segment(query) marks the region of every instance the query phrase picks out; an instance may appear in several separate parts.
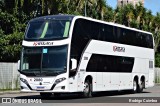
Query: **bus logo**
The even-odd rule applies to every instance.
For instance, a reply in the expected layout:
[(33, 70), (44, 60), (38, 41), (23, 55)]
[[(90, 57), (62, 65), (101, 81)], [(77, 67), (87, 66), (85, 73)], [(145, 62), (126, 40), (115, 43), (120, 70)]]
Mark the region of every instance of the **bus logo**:
[(35, 46), (37, 46), (37, 43), (35, 42), (32, 44)]
[(47, 41), (45, 42), (35, 42), (34, 41), (33, 46), (53, 46), (54, 42)]
[(113, 46), (113, 51), (116, 52), (125, 52), (125, 48), (123, 47)]

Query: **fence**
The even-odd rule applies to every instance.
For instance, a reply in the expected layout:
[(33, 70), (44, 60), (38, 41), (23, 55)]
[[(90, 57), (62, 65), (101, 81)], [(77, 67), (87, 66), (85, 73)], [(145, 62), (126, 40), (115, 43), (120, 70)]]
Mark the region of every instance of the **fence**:
[(0, 88), (1, 90), (8, 89), (18, 89), (19, 87), (19, 77), (18, 79), (19, 75), (19, 72), (17, 70), (17, 63), (0, 63)]
[(160, 83), (160, 68), (155, 68), (155, 83)]
[[(20, 88), (19, 83), (19, 72), (17, 70), (17, 63), (0, 63), (0, 89), (18, 89)], [(160, 83), (160, 68), (155, 68), (155, 81), (156, 83)]]

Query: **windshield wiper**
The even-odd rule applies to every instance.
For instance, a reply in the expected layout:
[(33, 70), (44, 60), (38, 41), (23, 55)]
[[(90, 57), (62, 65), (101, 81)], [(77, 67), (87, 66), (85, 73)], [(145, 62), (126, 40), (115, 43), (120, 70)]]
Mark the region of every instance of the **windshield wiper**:
[(58, 75), (64, 72), (62, 71), (57, 71), (53, 72), (56, 73)]
[[(22, 70), (24, 71), (20, 71), (20, 73), (25, 75), (28, 76), (38, 76), (41, 74), (39, 73), (34, 72), (36, 71)], [(38, 75), (38, 74), (39, 74), (39, 75)]]
[(60, 74), (64, 72), (62, 71), (42, 71), (41, 74), (46, 76), (50, 75), (48, 76), (53, 76), (51, 75), (55, 76)]

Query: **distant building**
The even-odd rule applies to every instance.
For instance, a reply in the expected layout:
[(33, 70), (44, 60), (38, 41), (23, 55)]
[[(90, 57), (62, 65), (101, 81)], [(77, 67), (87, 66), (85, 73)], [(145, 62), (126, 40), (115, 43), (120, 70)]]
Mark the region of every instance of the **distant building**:
[(144, 0), (117, 0), (117, 5), (121, 7), (122, 6), (123, 6), (127, 4), (133, 4), (134, 8), (135, 6), (135, 5), (139, 3), (140, 1), (144, 7)]

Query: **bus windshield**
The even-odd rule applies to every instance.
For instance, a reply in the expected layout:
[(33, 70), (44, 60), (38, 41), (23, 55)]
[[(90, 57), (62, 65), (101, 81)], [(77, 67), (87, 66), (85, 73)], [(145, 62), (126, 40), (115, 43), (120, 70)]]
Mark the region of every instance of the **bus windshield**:
[(70, 24), (70, 21), (66, 20), (44, 20), (39, 21), (35, 20), (37, 21), (31, 21), (28, 26), (27, 32), (25, 36), (26, 41), (27, 40), (32, 39), (36, 40), (35, 39), (37, 40), (50, 39), (60, 39), (67, 38), (68, 36)]
[(67, 46), (65, 45), (66, 46), (49, 47), (38, 47), (34, 48), (24, 47), (22, 51), (21, 64), (21, 72), (26, 75), (35, 76), (39, 75), (46, 76), (53, 76), (66, 72), (67, 60)]

